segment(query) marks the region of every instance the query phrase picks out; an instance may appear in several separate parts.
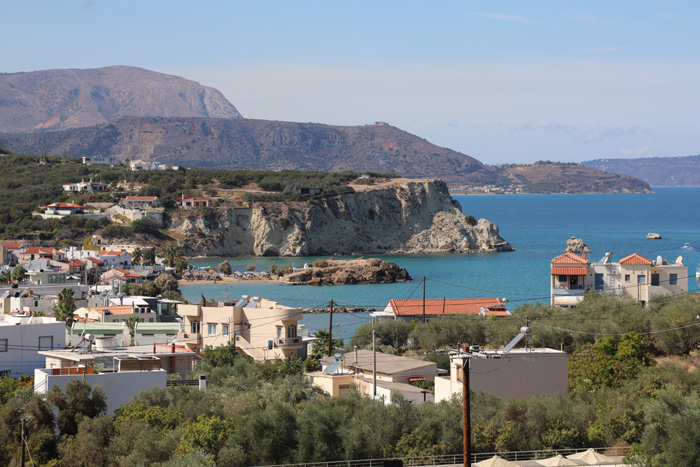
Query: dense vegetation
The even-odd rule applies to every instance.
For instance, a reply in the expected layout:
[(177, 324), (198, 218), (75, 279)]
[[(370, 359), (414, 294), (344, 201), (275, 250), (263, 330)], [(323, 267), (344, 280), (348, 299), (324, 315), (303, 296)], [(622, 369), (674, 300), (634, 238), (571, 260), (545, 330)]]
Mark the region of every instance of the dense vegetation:
[[(174, 387), (142, 393), (110, 417), (103, 415), (100, 392), (76, 382), (63, 393), (54, 390), (46, 397), (23, 398), (16, 384), (0, 384), (0, 401), (6, 401), (0, 409), (0, 465), (16, 465), (19, 451), (19, 418), (23, 412), (28, 419), (28, 446), (35, 462), (66, 467), (88, 465), (217, 465), (236, 466), (453, 453), (462, 452), (462, 428), (460, 398), (438, 404), (415, 405), (398, 399), (389, 407), (354, 392), (335, 398), (327, 397), (301, 376), (303, 371), (316, 368), (316, 360), (301, 361), (294, 358), (278, 363), (256, 363), (236, 353), (231, 346), (204, 350), (208, 386), (206, 394), (189, 387)], [(655, 300), (646, 308), (612, 296), (591, 295), (573, 311), (552, 310), (543, 305), (519, 307), (512, 318), (436, 319), (426, 324), (398, 324), (400, 341), (410, 335), (422, 339), (417, 347), (428, 348), (441, 342), (452, 347), (456, 340), (481, 343), (508, 341), (526, 314), (532, 321), (534, 346), (558, 346), (561, 342), (574, 352), (570, 360), (570, 392), (555, 396), (538, 396), (506, 401), (481, 393), (472, 395), (472, 443), (476, 452), (633, 445), (633, 459), (639, 466), (700, 465), (700, 431), (692, 429), (700, 419), (700, 374), (667, 361), (670, 354), (680, 362), (696, 360), (698, 304), (688, 296)], [(386, 347), (397, 338), (391, 323), (379, 327), (378, 337)], [(360, 329), (354, 342), (362, 346), (368, 342)], [(57, 420), (53, 417), (52, 407), (62, 407)]]
[[(217, 196), (217, 189), (241, 188), (251, 184), (257, 184), (261, 189), (275, 193), (266, 195), (250, 196), (248, 200), (305, 200), (315, 197), (331, 196), (354, 191), (345, 185), (360, 175), (349, 171), (337, 173), (290, 171), (273, 172), (242, 170), (202, 169), (186, 169), (158, 171), (132, 171), (122, 166), (85, 165), (79, 160), (68, 157), (45, 156), (39, 157), (9, 154), (0, 156), (0, 238), (37, 238), (41, 240), (74, 240), (88, 235), (107, 224), (105, 220), (98, 221), (77, 216), (46, 220), (31, 215), (40, 206), (63, 201), (79, 204), (98, 202), (115, 203), (127, 195), (158, 196), (161, 204), (167, 211), (175, 208), (174, 200), (182, 195), (201, 196)], [(81, 194), (65, 192), (61, 185), (91, 179), (110, 184), (110, 192)], [(114, 226), (107, 232), (107, 236), (127, 236), (133, 234), (158, 235), (158, 226), (135, 222), (129, 231), (123, 226)], [(297, 194), (295, 188), (321, 188), (321, 194)], [(374, 176), (392, 177), (394, 174), (370, 174)]]

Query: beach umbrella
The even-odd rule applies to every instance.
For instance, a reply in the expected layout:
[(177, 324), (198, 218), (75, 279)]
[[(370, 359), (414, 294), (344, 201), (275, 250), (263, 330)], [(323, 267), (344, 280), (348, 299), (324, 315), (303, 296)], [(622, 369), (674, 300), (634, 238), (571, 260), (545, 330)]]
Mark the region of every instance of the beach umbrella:
[(472, 466), (487, 467), (519, 467), (519, 464), (504, 459), (497, 455), (492, 456), (494, 457), (472, 464)]
[(618, 462), (614, 459), (601, 453), (599, 453), (590, 447), (588, 450), (567, 456), (567, 458), (572, 459), (580, 460), (592, 465), (607, 464), (614, 464)]
[(573, 466), (586, 465), (579, 461), (578, 462), (567, 458), (561, 455), (557, 455), (557, 456), (545, 459), (537, 460), (537, 462), (544, 466), (550, 467), (565, 466)]

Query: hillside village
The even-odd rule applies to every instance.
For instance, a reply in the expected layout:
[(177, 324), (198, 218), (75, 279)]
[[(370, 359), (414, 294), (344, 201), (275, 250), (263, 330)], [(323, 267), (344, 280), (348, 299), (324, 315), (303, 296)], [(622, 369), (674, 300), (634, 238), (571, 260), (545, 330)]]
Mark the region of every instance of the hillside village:
[[(653, 377), (656, 361), (693, 356), (700, 340), (694, 329), (673, 329), (680, 309), (683, 321), (696, 311), (695, 298), (687, 290), (688, 266), (631, 253), (616, 262), (609, 253), (596, 263), (584, 243), (572, 237), (565, 252), (550, 261), (550, 304), (507, 310), (507, 298), (421, 299), (392, 299), (346, 343), (323, 331), (309, 333), (301, 322), (304, 310), (246, 293), (245, 280), (271, 280), (278, 276), (287, 283), (355, 283), (332, 274), (341, 262), (329, 260), (283, 271), (232, 271), (228, 262), (206, 270), (192, 269), (172, 233), (162, 228), (167, 221), (184, 213), (205, 213), (222, 206), (243, 206), (254, 199), (305, 199), (367, 188), (369, 183), (392, 183), (392, 178), (346, 173), (299, 183), (291, 192), (280, 192), (296, 174), (281, 175), (212, 173), (137, 161), (116, 168), (110, 158), (95, 157), (72, 160), (7, 156), (37, 169), (53, 164), (64, 170), (51, 193), (28, 191), (36, 204), (19, 209), (16, 202), (6, 212), (12, 222), (3, 226), (6, 240), (0, 241), (0, 323), (0, 371), (4, 388), (0, 395), (8, 405), (47, 404), (81, 387), (102, 407), (87, 419), (101, 416), (120, 427), (127, 410), (138, 410), (134, 398), (182, 391), (213, 404), (205, 420), (222, 425), (215, 432), (220, 444), (193, 444), (198, 455), (230, 466), (341, 458), (349, 455), (326, 451), (313, 455), (303, 443), (319, 443), (314, 434), (302, 442), (305, 425), (301, 411), (293, 431), (297, 440), (275, 455), (231, 454), (222, 442), (244, 447), (246, 434), (226, 425), (241, 417), (215, 408), (232, 401), (222, 378), (253, 372), (252, 387), (295, 387), (304, 392), (303, 403), (347, 404), (354, 396), (392, 411), (408, 403), (423, 414), (438, 409), (443, 415), (433, 443), (416, 450), (404, 450), (416, 431), (401, 431), (374, 448), (362, 448), (362, 457), (397, 457), (459, 453), (459, 438), (445, 444), (443, 431), (460, 411), (466, 383), (477, 399), (499, 400), (485, 405), (505, 410), (522, 400), (560, 400), (607, 388), (626, 390), (639, 378)], [(545, 423), (539, 436), (528, 442), (511, 438), (506, 429), (477, 415), (473, 441), (473, 461), (533, 448), (547, 454), (583, 455), (585, 448), (605, 446), (596, 452), (618, 463), (633, 454), (630, 445), (644, 441), (633, 417), (624, 435), (601, 420), (613, 413), (580, 418), (579, 428), (559, 427), (556, 440), (542, 444), (555, 425)], [(238, 283), (239, 299), (188, 303), (180, 294), (179, 284), (198, 279), (216, 284), (231, 277)], [(625, 334), (603, 343), (586, 337), (585, 330), (604, 315)], [(67, 443), (93, 431), (77, 425), (60, 431), (49, 443)], [(156, 455), (163, 461), (187, 446), (185, 430), (177, 443)], [(631, 334), (627, 316), (644, 316), (654, 307), (656, 319), (639, 318)], [(179, 401), (168, 409), (178, 414), (190, 403)], [(27, 438), (34, 441), (43, 428), (35, 424)], [(397, 279), (410, 280), (407, 271), (394, 268)], [(465, 383), (464, 364), (469, 361), (471, 378)], [(570, 321), (567, 314), (585, 316), (579, 323)], [(196, 430), (205, 419), (188, 422)], [(624, 317), (610, 310), (625, 307)], [(337, 184), (355, 179), (353, 187)], [(577, 438), (564, 434), (575, 428)], [(605, 363), (595, 363), (603, 351)], [(42, 453), (48, 462), (51, 450)]]
[[(161, 462), (186, 449), (226, 465), (253, 465), (342, 458), (360, 455), (311, 450), (323, 435), (303, 435), (308, 423), (299, 407), (286, 406), (295, 438), (287, 448), (262, 455), (239, 451), (250, 431), (232, 427), (235, 420), (251, 422), (237, 410), (218, 408), (238, 399), (226, 391), (231, 379), (250, 373), (247, 392), (263, 386), (271, 391), (302, 391), (296, 404), (347, 404), (357, 397), (362, 407), (392, 411), (406, 407), (423, 414), (412, 430), (394, 433), (379, 444), (361, 449), (362, 456), (401, 458), (418, 455), (453, 455), (460, 451), (460, 439), (444, 435), (461, 411), (465, 383), (485, 408), (476, 410), (472, 461), (498, 456), (517, 458), (516, 451), (539, 450), (538, 456), (563, 454), (582, 457), (588, 447), (601, 448), (589, 455), (620, 463), (645, 443), (638, 417), (629, 418), (623, 430), (605, 420), (615, 412), (579, 416), (578, 425), (561, 425), (556, 410), (529, 441), (510, 433), (506, 427), (525, 420), (507, 414), (524, 401), (560, 401), (615, 389), (619, 403), (639, 378), (658, 378), (657, 371), (671, 372), (673, 358), (695, 359), (700, 337), (694, 329), (674, 325), (695, 317), (696, 300), (687, 287), (688, 268), (680, 260), (648, 259), (633, 252), (615, 262), (610, 253), (593, 262), (583, 241), (571, 238), (565, 252), (551, 260), (551, 270), (538, 272), (550, 283), (550, 303), (507, 309), (508, 298), (392, 299), (346, 343), (332, 336), (332, 312), (328, 331), (308, 332), (302, 322), (304, 310), (246, 293), (245, 280), (278, 280), (288, 283), (355, 283), (356, 279), (334, 275), (343, 261), (320, 260), (311, 265), (268, 271), (232, 271), (228, 261), (204, 271), (192, 268), (172, 232), (162, 228), (171, 218), (190, 213), (206, 213), (223, 206), (245, 206), (256, 199), (299, 200), (365, 190), (375, 183), (393, 184), (390, 174), (316, 174), (288, 189), (296, 174), (206, 172), (135, 160), (116, 168), (112, 159), (97, 157), (74, 160), (9, 155), (15, 167), (28, 164), (36, 171), (47, 165), (60, 168), (53, 191), (26, 191), (35, 204), (8, 207), (0, 247), (0, 379), (5, 407), (58, 407), (58, 424), (63, 418), (62, 392), (82, 391), (100, 408), (94, 414), (84, 413), (85, 423), (103, 420), (119, 430), (128, 414), (168, 404), (137, 401), (146, 394), (206, 400), (212, 406), (190, 420), (176, 442), (155, 455)], [(237, 281), (241, 298), (188, 303), (178, 287), (192, 280), (216, 282)], [(95, 431), (78, 423), (46, 438), (46, 443), (64, 447)], [(439, 427), (420, 449), (406, 449), (433, 411), (440, 411)], [(202, 430), (205, 422), (219, 425), (211, 434), (220, 441), (188, 441), (187, 430)], [(602, 318), (609, 334), (624, 330), (618, 338), (591, 339), (587, 333)], [(266, 416), (265, 404), (291, 404), (290, 396), (275, 396), (245, 416)], [(182, 418), (189, 401), (169, 401), (168, 409)], [(37, 422), (26, 436), (32, 442), (54, 422), (41, 426)], [(485, 407), (493, 407), (508, 423), (486, 418)], [(394, 266), (394, 280), (412, 280), (406, 271)], [(51, 449), (38, 452), (47, 462), (57, 458)], [(10, 451), (2, 451), (0, 459), (11, 459)], [(465, 379), (465, 363), (470, 367), (470, 378)], [(582, 405), (598, 403), (595, 395)], [(571, 322), (570, 315), (584, 317)]]
[[(501, 401), (493, 407), (509, 407), (521, 400), (557, 400), (607, 388), (626, 388), (638, 378), (653, 377), (655, 360), (693, 355), (700, 341), (696, 331), (680, 329), (669, 334), (675, 313), (695, 313), (695, 300), (678, 278), (687, 277), (687, 265), (631, 254), (614, 263), (610, 253), (597, 262), (589, 260), (585, 244), (572, 238), (565, 253), (551, 260), (551, 304), (509, 311), (504, 298), (454, 299), (394, 299), (372, 314), (372, 322), (360, 327), (348, 345), (324, 332), (308, 335), (301, 324), (303, 310), (244, 293), (236, 300), (187, 303), (179, 293), (178, 282), (188, 271), (187, 262), (174, 247), (159, 250), (142, 245), (108, 244), (96, 236), (80, 248), (35, 247), (23, 241), (1, 243), (0, 276), (7, 284), (0, 287), (0, 367), (6, 387), (2, 399), (17, 404), (54, 398), (62, 391), (75, 391), (81, 384), (92, 398), (102, 398), (104, 415), (118, 422), (142, 391), (187, 390), (190, 396), (226, 403), (222, 374), (236, 374), (245, 366), (260, 372), (258, 384), (303, 386), (305, 401), (362, 397), (366, 404), (376, 403), (390, 410), (408, 402), (422, 412), (437, 409), (453, 416), (460, 413), (464, 383), (476, 392), (476, 401), (491, 397)], [(597, 451), (617, 463), (632, 453), (628, 444), (644, 441), (641, 437), (600, 425), (600, 433), (565, 437), (551, 445), (513, 443), (503, 429), (494, 428), (494, 438), (474, 439), (474, 461), (527, 448), (576, 455), (589, 447), (608, 446)], [(626, 307), (618, 325), (628, 328), (629, 318), (647, 315), (653, 307), (655, 320), (638, 319), (637, 330), (618, 339), (608, 338), (605, 362), (595, 364), (600, 343), (570, 330), (568, 336), (554, 333), (558, 320), (573, 328), (567, 313), (584, 317), (578, 326), (584, 330), (603, 315), (615, 316), (611, 309)], [(411, 433), (403, 433), (392, 451), (386, 445), (373, 455), (395, 457), (429, 453), (447, 455), (458, 451), (458, 444), (427, 446), (420, 451), (402, 451), (401, 445)], [(277, 457), (244, 455), (245, 463), (310, 459), (298, 441)], [(124, 200), (122, 209), (157, 210), (152, 198)], [(210, 446), (201, 454), (225, 461), (230, 454)], [(211, 273), (210, 281), (232, 273), (223, 266)], [(217, 423), (229, 423), (224, 413), (209, 413)], [(471, 381), (465, 383), (463, 364), (470, 361)], [(472, 436), (488, 428), (477, 421)], [(80, 439), (82, 427), (71, 431)], [(600, 423), (600, 414), (587, 423)], [(631, 350), (635, 357), (621, 356)]]

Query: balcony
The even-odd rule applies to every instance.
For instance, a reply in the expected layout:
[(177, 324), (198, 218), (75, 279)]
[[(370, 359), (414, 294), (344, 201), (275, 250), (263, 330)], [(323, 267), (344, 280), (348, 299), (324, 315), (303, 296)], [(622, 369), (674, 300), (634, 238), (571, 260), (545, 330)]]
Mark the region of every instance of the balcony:
[(276, 347), (281, 348), (287, 348), (302, 347), (302, 337), (289, 337), (287, 338), (275, 338), (274, 342), (275, 342)]
[(583, 286), (575, 288), (576, 286), (571, 287), (573, 288), (554, 288), (552, 291), (553, 295), (558, 296), (567, 296), (578, 295), (583, 296), (585, 293)]
[(198, 344), (201, 339), (201, 333), (179, 332), (177, 336), (178, 342), (189, 344)]

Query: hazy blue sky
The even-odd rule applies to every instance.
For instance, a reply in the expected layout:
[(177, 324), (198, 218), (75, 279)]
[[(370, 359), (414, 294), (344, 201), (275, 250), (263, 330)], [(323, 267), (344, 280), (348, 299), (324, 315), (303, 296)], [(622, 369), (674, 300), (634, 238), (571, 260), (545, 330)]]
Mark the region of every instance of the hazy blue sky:
[(679, 156), (700, 153), (698, 141), (700, 98), (700, 3), (689, 1), (666, 2), (614, 1), (469, 2), (465, 1), (260, 1), (60, 0), (0, 0), (0, 15), (3, 25), (0, 46), (0, 73), (57, 68), (90, 68), (114, 65), (130, 65), (185, 77), (221, 90), (246, 118), (353, 125), (384, 121), (437, 144), (469, 154), (486, 163), (533, 162), (540, 159), (578, 161), (602, 157)]

